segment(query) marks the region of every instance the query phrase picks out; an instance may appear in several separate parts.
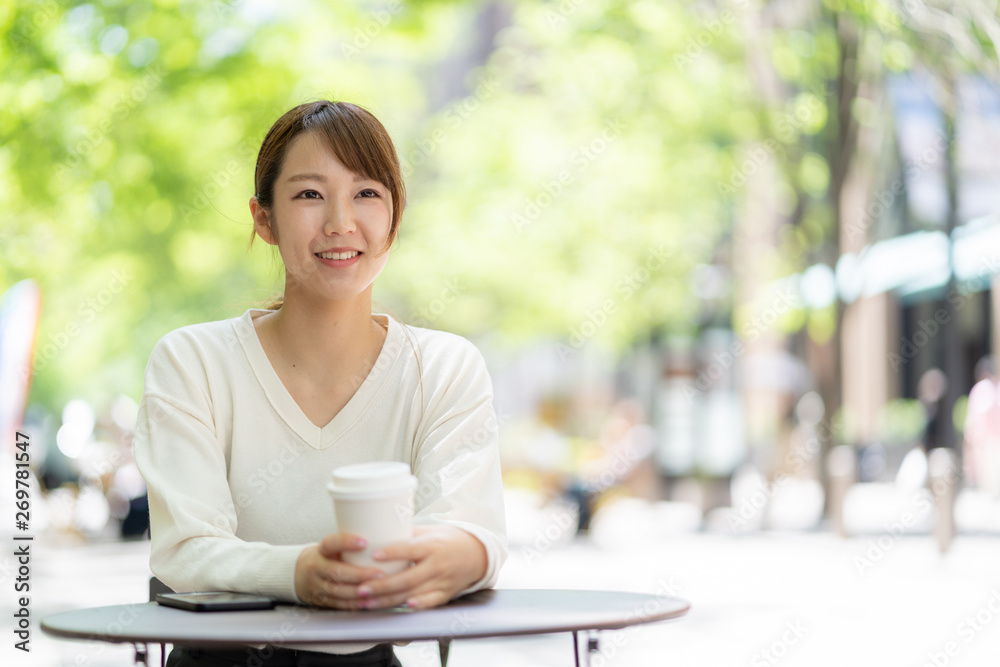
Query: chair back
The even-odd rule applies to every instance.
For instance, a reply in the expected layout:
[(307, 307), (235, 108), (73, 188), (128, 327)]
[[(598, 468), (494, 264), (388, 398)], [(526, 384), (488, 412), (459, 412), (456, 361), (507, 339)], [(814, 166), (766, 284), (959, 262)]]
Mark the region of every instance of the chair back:
[(149, 602), (155, 602), (156, 595), (162, 593), (172, 593), (176, 592), (173, 590), (157, 578), (155, 576), (151, 576), (149, 582)]

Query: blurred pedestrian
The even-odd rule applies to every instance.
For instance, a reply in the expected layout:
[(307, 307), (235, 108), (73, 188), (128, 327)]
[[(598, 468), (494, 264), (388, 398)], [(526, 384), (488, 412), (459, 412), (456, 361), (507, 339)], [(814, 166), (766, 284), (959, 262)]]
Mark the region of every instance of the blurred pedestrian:
[(992, 495), (1000, 495), (1000, 389), (991, 357), (985, 356), (977, 363), (975, 369), (976, 382), (970, 391), (964, 427), (964, 467), (965, 477), (968, 483)]
[(918, 397), (924, 407), (927, 418), (923, 441), (924, 450), (928, 457), (928, 482), (934, 500), (935, 510), (933, 532), (942, 554), (947, 551), (955, 534), (954, 510), (958, 486), (958, 476), (957, 453), (951, 445), (953, 441), (948, 437), (947, 429), (954, 428), (951, 412), (945, 409), (945, 397), (948, 390), (948, 379), (940, 369), (932, 368), (924, 373), (918, 384)]
[(656, 495), (656, 471), (652, 464), (652, 456), (655, 432), (645, 421), (644, 409), (636, 399), (626, 398), (615, 403), (602, 425), (594, 457), (582, 464), (578, 477), (573, 478), (565, 493), (580, 507), (578, 534), (589, 531), (590, 521), (602, 494), (613, 488), (626, 488), (629, 495), (653, 500)]
[(917, 387), (917, 396), (924, 408), (926, 417), (925, 427), (922, 442), (925, 452), (929, 453), (934, 448), (948, 446), (945, 429), (951, 426), (949, 417), (944, 408), (944, 399), (947, 391), (948, 381), (943, 371), (937, 368), (931, 368), (922, 375)]

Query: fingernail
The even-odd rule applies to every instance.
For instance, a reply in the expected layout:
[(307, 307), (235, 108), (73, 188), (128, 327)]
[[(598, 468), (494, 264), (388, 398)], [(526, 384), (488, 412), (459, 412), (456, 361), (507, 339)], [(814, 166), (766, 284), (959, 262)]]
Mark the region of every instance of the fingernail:
[(358, 594), (361, 596), (367, 596), (371, 594), (372, 593), (372, 589), (370, 587), (366, 586), (361, 586), (358, 590)]
[(372, 554), (373, 558), (377, 559), (381, 559), (385, 556), (384, 552), (380, 550), (379, 550), (377, 551), (376, 551)]
[(366, 547), (367, 545), (367, 541), (363, 538), (358, 538), (357, 543), (358, 546), (362, 547)]

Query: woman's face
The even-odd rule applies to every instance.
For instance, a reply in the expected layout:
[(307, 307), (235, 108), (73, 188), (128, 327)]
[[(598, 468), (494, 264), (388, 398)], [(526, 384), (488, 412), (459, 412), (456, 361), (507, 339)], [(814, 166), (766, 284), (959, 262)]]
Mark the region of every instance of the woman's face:
[[(257, 232), (267, 243), (277, 244), (286, 270), (285, 300), (297, 293), (337, 301), (351, 299), (368, 290), (387, 262), (389, 252), (376, 256), (387, 240), (393, 214), (390, 190), (385, 185), (349, 171), (330, 149), (323, 138), (312, 132), (305, 132), (296, 137), (289, 146), (282, 169), (274, 185), (273, 205), (269, 215), (252, 199), (251, 206)], [(274, 225), (275, 235), (267, 224)]]

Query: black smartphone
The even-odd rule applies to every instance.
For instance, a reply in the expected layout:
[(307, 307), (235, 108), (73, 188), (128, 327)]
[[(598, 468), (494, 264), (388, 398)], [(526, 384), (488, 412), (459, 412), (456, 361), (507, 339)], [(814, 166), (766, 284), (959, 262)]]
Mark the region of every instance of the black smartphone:
[(193, 611), (225, 611), (271, 609), (275, 607), (277, 600), (264, 596), (232, 592), (193, 592), (189, 593), (165, 593), (157, 594), (155, 599), (158, 604)]

